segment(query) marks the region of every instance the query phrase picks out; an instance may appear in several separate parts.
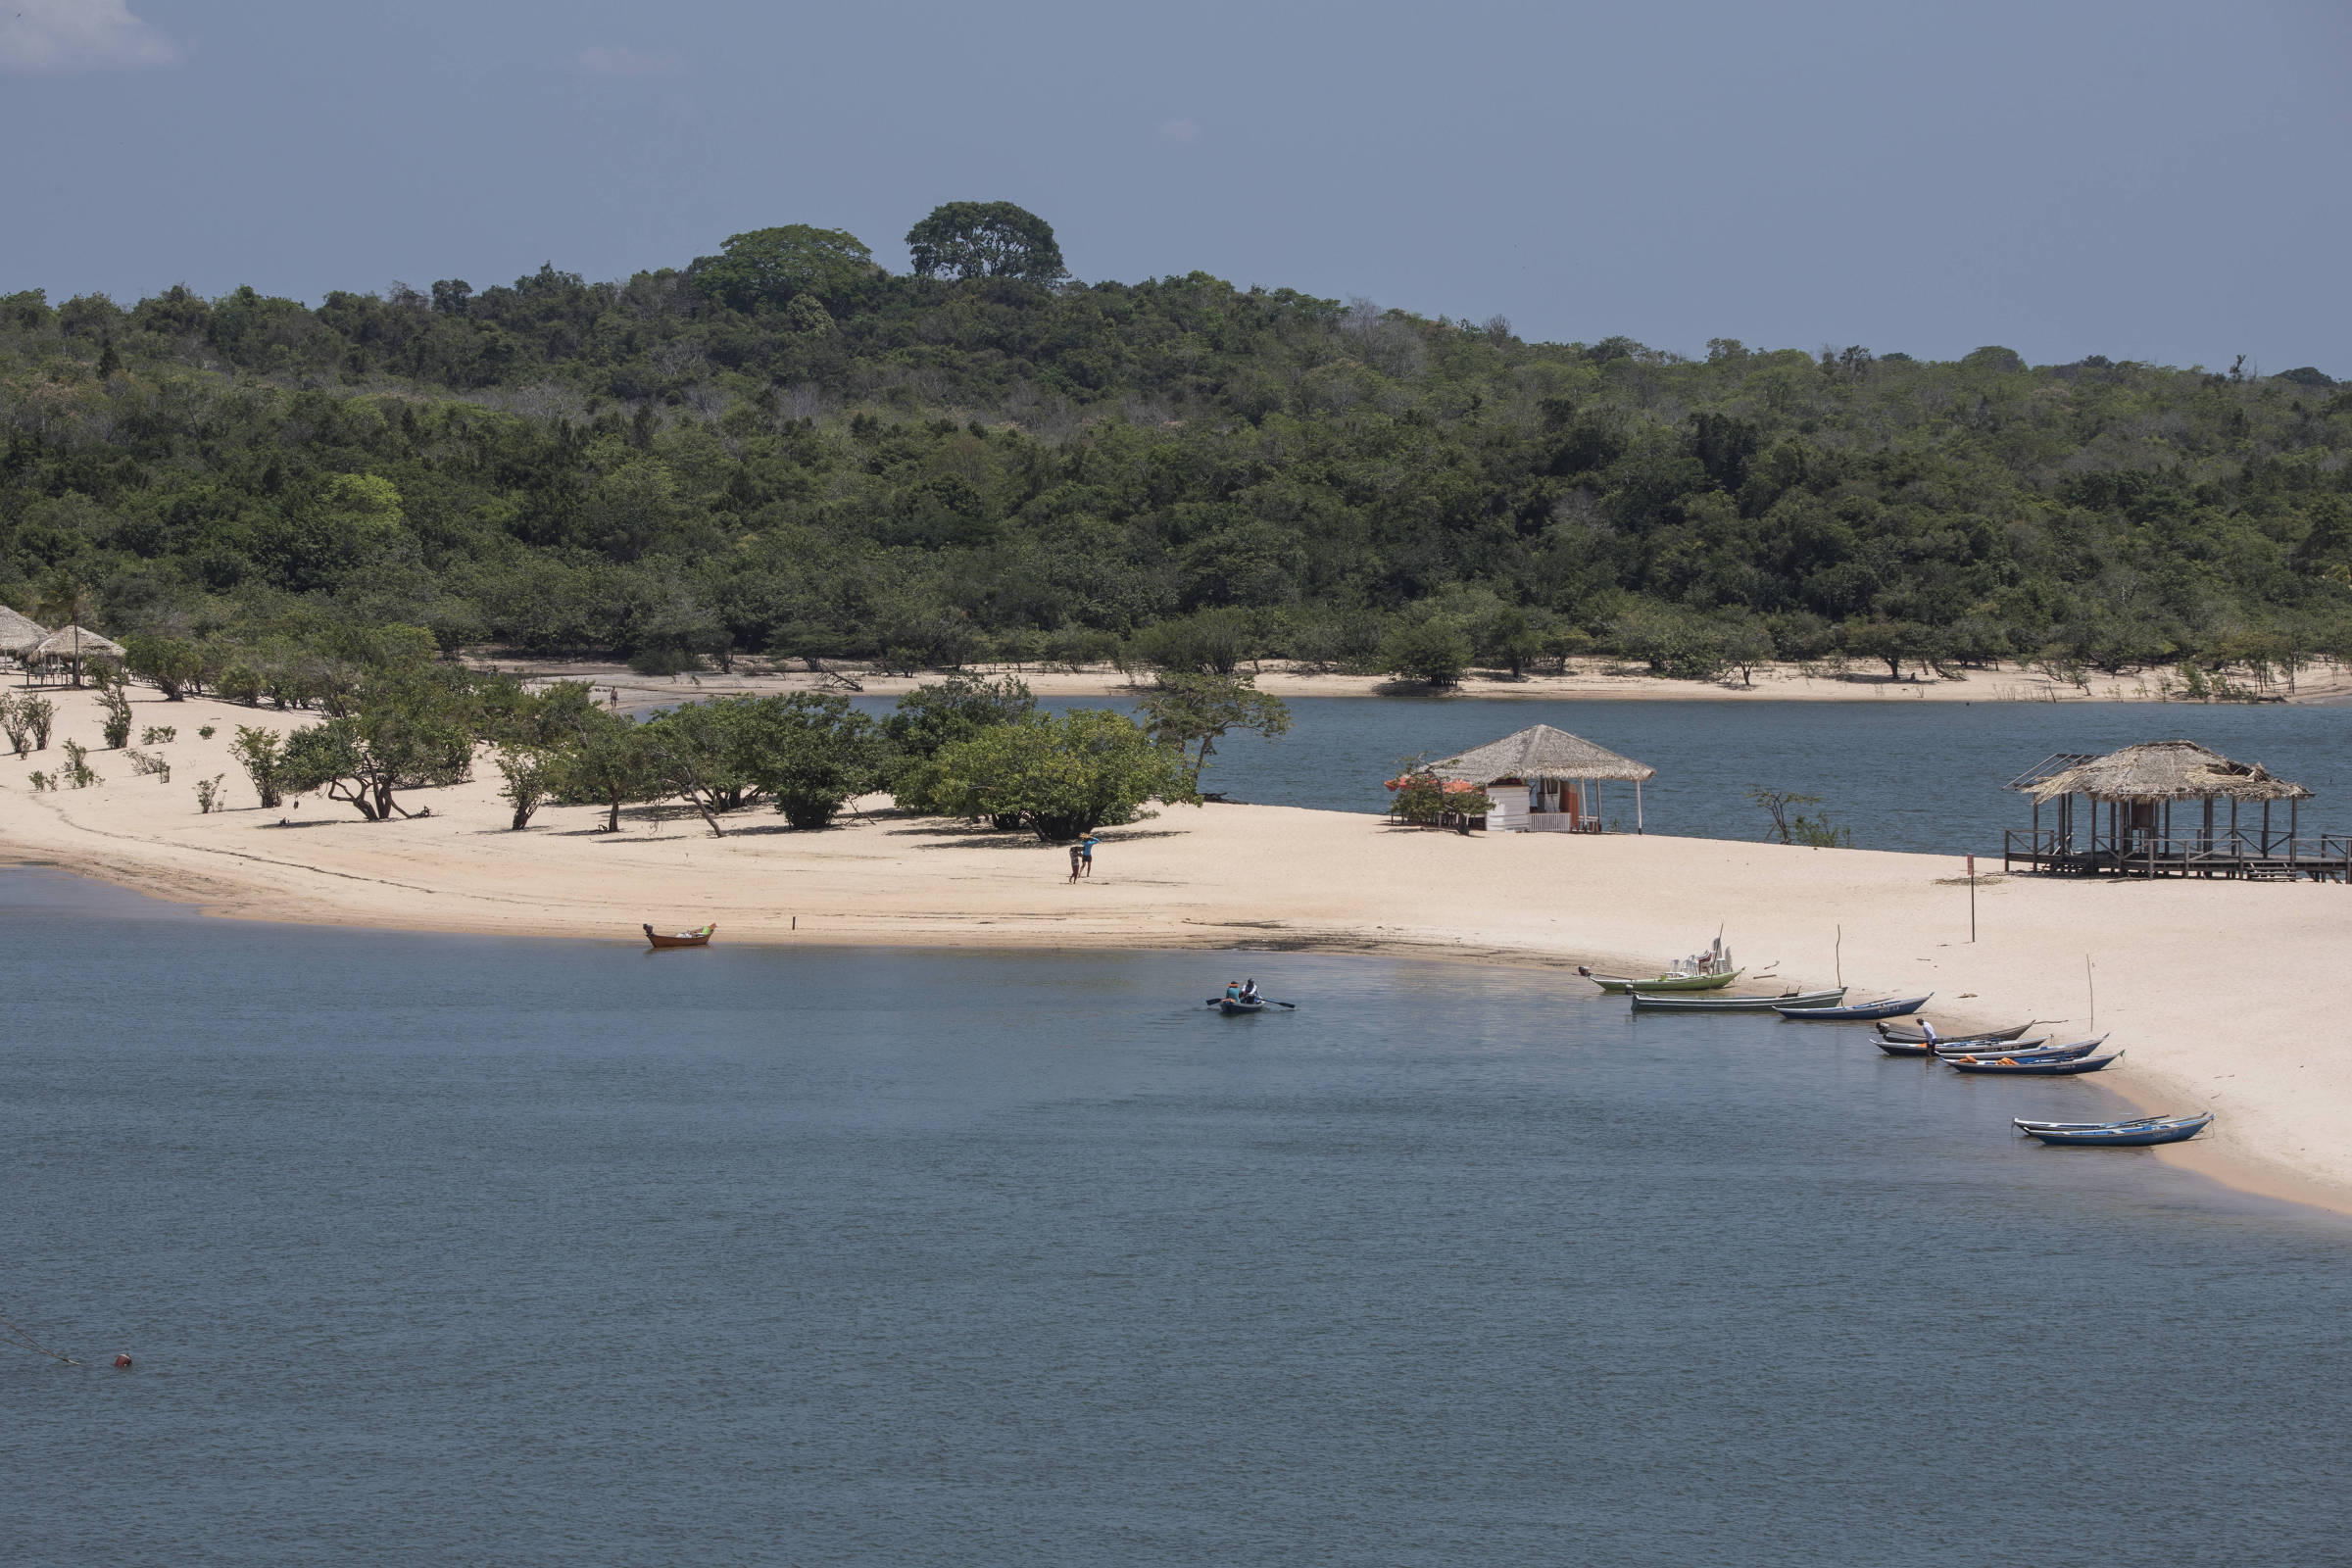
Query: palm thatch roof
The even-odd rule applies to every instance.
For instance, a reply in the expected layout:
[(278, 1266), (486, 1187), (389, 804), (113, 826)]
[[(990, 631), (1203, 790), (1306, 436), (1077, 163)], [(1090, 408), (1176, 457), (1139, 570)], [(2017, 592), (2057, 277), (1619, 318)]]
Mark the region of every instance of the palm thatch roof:
[(86, 658), (96, 656), (123, 658), (126, 653), (122, 646), (93, 631), (74, 624), (46, 634), (30, 651), (29, 657), (51, 659)]
[(2277, 778), (2259, 764), (2239, 763), (2186, 739), (2135, 745), (2078, 764), (2032, 784), (2027, 790), (2037, 804), (2063, 795), (2080, 794), (2106, 801), (2170, 801), (2217, 798), (2258, 803), (2309, 799), (2314, 793), (2304, 786)]
[(1434, 764), (1430, 771), (1442, 777), (1461, 779), (1482, 785), (1503, 779), (1564, 778), (1643, 781), (1655, 776), (1655, 769), (1551, 726), (1540, 724)]
[(48, 633), (47, 629), (12, 609), (0, 605), (0, 652), (20, 656), (29, 653)]

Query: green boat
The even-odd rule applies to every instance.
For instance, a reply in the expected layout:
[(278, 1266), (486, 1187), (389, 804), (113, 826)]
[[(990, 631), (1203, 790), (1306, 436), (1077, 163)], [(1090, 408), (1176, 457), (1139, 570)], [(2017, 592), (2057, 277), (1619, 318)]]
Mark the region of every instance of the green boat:
[(1587, 976), (1605, 993), (1624, 994), (1637, 989), (1646, 993), (1698, 992), (1723, 989), (1740, 977), (1743, 970), (1732, 970), (1723, 973), (1664, 975), (1649, 979), (1593, 975)]

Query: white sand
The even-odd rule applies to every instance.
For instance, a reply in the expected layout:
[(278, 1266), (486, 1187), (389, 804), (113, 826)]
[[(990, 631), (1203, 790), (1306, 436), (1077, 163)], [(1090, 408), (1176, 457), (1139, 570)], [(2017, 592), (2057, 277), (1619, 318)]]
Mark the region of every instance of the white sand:
[[(235, 725), (308, 722), (198, 699), (173, 705), (139, 693), (136, 724), (175, 724), (171, 784), (133, 776), (122, 753), (92, 754), (102, 785), (34, 795), (24, 775), (63, 763), (58, 745), (26, 761), (0, 755), (0, 851), (251, 919), (636, 940), (641, 921), (668, 931), (715, 919), (722, 941), (1156, 948), (1256, 944), (1462, 959), (1638, 969), (1701, 946), (1719, 927), (1741, 957), (1792, 984), (1828, 983), (1838, 962), (1858, 996), (1936, 991), (1935, 1015), (1954, 1027), (2047, 1017), (2087, 1034), (2084, 956), (2096, 962), (2097, 1025), (2130, 1054), (2092, 1083), (2153, 1110), (2219, 1109), (2215, 1132), (2165, 1156), (2251, 1190), (2352, 1210), (2352, 1062), (2333, 988), (2352, 929), (2352, 888), (2305, 884), (2005, 880), (1979, 890), (1981, 940), (1971, 947), (1959, 858), (1659, 837), (1469, 836), (1394, 829), (1375, 816), (1263, 807), (1178, 807), (1106, 836), (1092, 883), (1066, 884), (1066, 852), (939, 821), (877, 817), (800, 835), (767, 811), (740, 813), (717, 840), (687, 810), (632, 810), (620, 835), (599, 833), (600, 809), (547, 807), (523, 833), (510, 832), (494, 777), (405, 798), (430, 817), (376, 824), (319, 797), (265, 813), (224, 749)], [(86, 694), (60, 693), (57, 738), (97, 739), (96, 706)], [(199, 816), (194, 781), (218, 772), (235, 809)], [(1230, 964), (1203, 966), (1212, 989)]]
[[(1912, 677), (1893, 682), (1881, 666), (1854, 666), (1841, 676), (1808, 674), (1796, 664), (1759, 666), (1750, 684), (1738, 678), (1704, 681), (1604, 673), (1606, 661), (1578, 660), (1564, 675), (1541, 674), (1518, 679), (1477, 672), (1447, 694), (1456, 699), (1938, 702), (2164, 702), (2168, 674), (2153, 671), (2122, 678), (2091, 673), (2080, 687), (2014, 665), (1965, 671), (1959, 678)], [(669, 677), (637, 676), (621, 664), (582, 661), (484, 662), (514, 673), (593, 681), (600, 692), (616, 691), (623, 706), (664, 703), (723, 692), (825, 689), (848, 694), (851, 688), (801, 669), (774, 669), (765, 659), (737, 660), (734, 673)], [(1073, 671), (974, 665), (971, 674), (1015, 674), (1040, 696), (1082, 698), (1138, 696), (1151, 678), (1140, 671), (1133, 679), (1107, 666)], [(1429, 696), (1429, 688), (1375, 677), (1306, 673), (1294, 666), (1270, 664), (1256, 674), (1259, 689), (1280, 697), (1361, 697), (1396, 691)], [(2293, 703), (2352, 703), (2352, 669), (2325, 662), (2301, 671), (2292, 693), (2276, 681), (2266, 694)], [(878, 676), (853, 669), (851, 675), (864, 695), (894, 697), (940, 676)]]

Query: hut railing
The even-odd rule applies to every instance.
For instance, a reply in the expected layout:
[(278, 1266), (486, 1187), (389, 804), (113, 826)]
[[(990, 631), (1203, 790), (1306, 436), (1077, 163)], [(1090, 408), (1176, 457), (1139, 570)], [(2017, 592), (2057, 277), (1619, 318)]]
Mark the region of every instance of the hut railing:
[(2312, 835), (2242, 828), (2169, 835), (2144, 831), (2063, 833), (2056, 829), (2008, 830), (2004, 843), (2004, 869), (2063, 872), (2213, 876), (2303, 876), (2352, 880), (2352, 834)]

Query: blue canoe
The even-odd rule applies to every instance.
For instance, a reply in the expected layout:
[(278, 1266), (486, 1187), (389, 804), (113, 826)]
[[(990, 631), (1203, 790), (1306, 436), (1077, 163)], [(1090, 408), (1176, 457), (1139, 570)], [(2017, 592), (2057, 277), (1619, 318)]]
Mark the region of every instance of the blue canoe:
[(2012, 1123), (2020, 1131), (2048, 1145), (2090, 1147), (2144, 1147), (2182, 1142), (2194, 1137), (2215, 1119), (2213, 1113), (2190, 1116), (2148, 1117), (2128, 1121), (2104, 1123), (2046, 1122), (2018, 1119)]
[(2056, 1060), (2036, 1059), (2030, 1057), (2005, 1060), (1962, 1057), (1945, 1058), (1948, 1065), (1958, 1072), (2005, 1075), (2069, 1075), (2098, 1071), (2121, 1057), (2125, 1053), (2119, 1052), (2108, 1055), (2088, 1055)]
[(2086, 1056), (2097, 1051), (2108, 1037), (2104, 1036), (2066, 1044), (2026, 1049), (2011, 1047), (1979, 1048), (1939, 1053), (1939, 1059), (1951, 1061), (1995, 1062), (2003, 1060), (2026, 1061), (2063, 1061)]
[(1795, 1021), (1828, 1021), (1846, 1022), (1887, 1019), (1916, 1012), (1924, 1006), (1933, 994), (1919, 997), (1847, 1006), (1796, 1006), (1779, 1005), (1772, 1008), (1784, 1018)]

